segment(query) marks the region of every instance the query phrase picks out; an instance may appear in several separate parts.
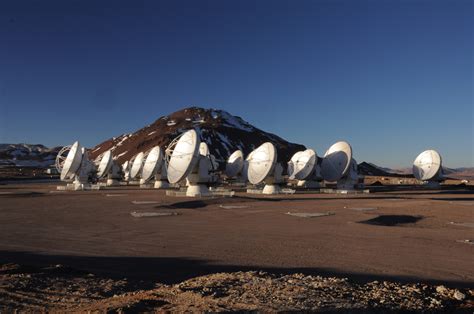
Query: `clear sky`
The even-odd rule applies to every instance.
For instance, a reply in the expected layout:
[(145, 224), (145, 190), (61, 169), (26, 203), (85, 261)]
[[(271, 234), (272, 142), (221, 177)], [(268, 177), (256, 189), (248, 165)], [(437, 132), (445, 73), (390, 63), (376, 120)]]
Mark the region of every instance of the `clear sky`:
[(430, 148), (439, 150), (447, 167), (474, 166), (473, 41), (473, 0), (374, 1), (275, 1), (221, 1), (39, 1), (7, 0), (0, 2), (0, 143), (40, 143), (50, 146), (69, 144), (77, 139), (89, 147), (113, 136), (139, 129), (161, 116), (191, 105), (223, 109), (241, 117), (260, 128), (315, 149), (320, 156), (335, 141), (345, 139), (351, 143), (358, 161), (369, 161), (385, 166), (408, 167), (420, 151)]

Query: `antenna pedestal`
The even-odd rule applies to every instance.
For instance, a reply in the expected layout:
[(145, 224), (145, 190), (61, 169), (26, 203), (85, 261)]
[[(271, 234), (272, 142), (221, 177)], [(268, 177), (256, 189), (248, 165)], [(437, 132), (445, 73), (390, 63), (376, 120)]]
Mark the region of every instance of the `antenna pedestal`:
[(337, 189), (340, 190), (354, 190), (358, 184), (359, 182), (359, 176), (357, 170), (357, 162), (353, 159), (352, 158), (350, 166), (349, 171), (346, 176), (342, 177), (341, 179), (337, 181)]
[(209, 158), (205, 157), (200, 157), (198, 163), (197, 167), (190, 173), (186, 179), (187, 187), (186, 196), (191, 197), (202, 196), (206, 196), (211, 194), (207, 186), (207, 183), (211, 182), (212, 176), (208, 173), (211, 168), (211, 162)]
[(265, 181), (265, 185), (263, 189), (262, 194), (266, 194), (268, 195), (281, 193), (281, 189), (280, 184), (283, 183), (283, 179), (282, 175), (283, 169), (282, 167), (278, 162), (275, 166), (272, 176), (268, 177)]
[(89, 190), (91, 186), (90, 184), (85, 183), (81, 183), (77, 181), (75, 181), (71, 184), (68, 184), (67, 187), (67, 189), (70, 189), (76, 191)]
[(119, 166), (114, 163), (111, 168), (111, 171), (107, 176), (106, 186), (116, 186), (120, 185), (121, 176), (120, 169), (121, 171), (120, 166)]
[(273, 194), (277, 194), (281, 193), (281, 188), (279, 185), (275, 184), (266, 184), (263, 189), (262, 194), (272, 195)]
[(88, 176), (86, 176), (82, 173), (79, 173), (81, 174), (75, 176), (74, 179), (73, 183), (71, 185), (73, 190), (77, 191), (81, 190), (85, 190), (90, 189), (91, 185), (88, 181)]
[(167, 181), (163, 180), (156, 180), (154, 184), (154, 188), (157, 189), (162, 189), (169, 188), (169, 183)]
[(432, 189), (439, 189), (440, 187), (441, 186), (439, 181), (422, 181), (422, 185), (425, 187)]
[(197, 184), (188, 182), (188, 186), (186, 192), (186, 196), (189, 197), (193, 197), (206, 196), (210, 195), (210, 192), (206, 184)]
[(106, 186), (110, 187), (114, 186), (118, 186), (119, 185), (119, 181), (116, 179), (112, 178), (108, 178), (106, 184)]
[(321, 187), (321, 183), (317, 181), (311, 180), (298, 180), (297, 185), (298, 187), (309, 188), (319, 188)]
[(165, 163), (163, 162), (161, 169), (161, 171), (155, 175), (155, 179), (154, 186), (155, 189), (165, 189), (170, 187), (170, 185), (167, 179), (167, 171)]
[[(75, 180), (72, 184), (71, 188), (76, 191), (83, 190), (85, 190), (90, 189), (91, 185), (90, 184), (86, 182), (82, 182), (78, 180)], [(69, 187), (69, 184), (68, 185)]]
[(81, 163), (79, 170), (74, 177), (73, 186), (74, 186), (74, 190), (83, 190), (90, 189), (91, 185), (90, 183), (91, 179), (91, 176), (94, 170), (94, 166), (92, 162), (90, 162), (87, 158), (87, 154), (84, 154), (85, 156)]

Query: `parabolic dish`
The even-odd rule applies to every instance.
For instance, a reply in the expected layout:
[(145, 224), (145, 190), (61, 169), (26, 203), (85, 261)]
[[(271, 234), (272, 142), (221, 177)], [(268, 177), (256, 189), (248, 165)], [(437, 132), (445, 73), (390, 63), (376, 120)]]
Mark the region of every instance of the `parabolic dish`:
[(145, 153), (141, 152), (140, 153), (136, 155), (131, 166), (130, 171), (130, 178), (133, 179), (136, 177), (142, 168), (144, 154)]
[(348, 143), (344, 141), (340, 141), (332, 145), (325, 154), (321, 164), (321, 174), (324, 180), (331, 182), (337, 181), (345, 175), (349, 169), (352, 157), (352, 148)]
[(242, 174), (245, 180), (247, 181), (248, 179), (248, 169), (249, 161), (252, 157), (252, 153), (255, 151), (253, 149), (247, 156), (244, 161), (243, 169), (242, 170)]
[(141, 178), (146, 181), (147, 181), (154, 175), (155, 175), (158, 170), (162, 166), (163, 156), (163, 152), (159, 146), (154, 146), (149, 152), (146, 158), (142, 169), (142, 173)]
[(62, 169), (60, 177), (61, 180), (64, 180), (72, 175), (79, 169), (82, 159), (82, 148), (77, 140), (71, 147), (71, 148), (67, 156)]
[(112, 165), (113, 160), (111, 151), (109, 150), (105, 152), (100, 161), (97, 174), (98, 177), (102, 177), (109, 172)]
[(437, 151), (433, 150), (426, 150), (417, 156), (413, 164), (413, 175), (419, 180), (426, 181), (432, 179), (438, 175), (442, 166), (442, 160), (440, 155)]
[(306, 150), (295, 153), (288, 164), (288, 172), (291, 179), (304, 180), (310, 176), (313, 171), (317, 161), (317, 156), (315, 151), (311, 149)]
[(122, 171), (124, 172), (128, 172), (129, 170), (129, 163), (130, 163), (128, 160), (126, 161), (122, 164)]
[(290, 179), (294, 179), (294, 177), (296, 169), (296, 163), (295, 165), (296, 160), (298, 160), (300, 155), (304, 152), (302, 151), (297, 151), (292, 157), (288, 163), (288, 166), (287, 171)]
[(201, 142), (199, 146), (199, 151), (200, 155), (204, 156), (208, 156), (209, 154), (209, 149), (207, 143), (203, 142)]
[(228, 177), (235, 177), (242, 169), (244, 165), (243, 153), (241, 150), (237, 150), (231, 154), (227, 161), (225, 172)]
[(274, 145), (270, 142), (266, 142), (253, 151), (251, 157), (248, 162), (248, 180), (253, 184), (258, 184), (265, 180), (265, 179), (274, 169), (277, 157), (277, 153)]
[(194, 130), (187, 131), (180, 137), (172, 151), (170, 159), (168, 163), (168, 167), (167, 171), (168, 181), (172, 184), (178, 183), (186, 177), (192, 171), (198, 160), (199, 155), (200, 141), (197, 134), (198, 133)]

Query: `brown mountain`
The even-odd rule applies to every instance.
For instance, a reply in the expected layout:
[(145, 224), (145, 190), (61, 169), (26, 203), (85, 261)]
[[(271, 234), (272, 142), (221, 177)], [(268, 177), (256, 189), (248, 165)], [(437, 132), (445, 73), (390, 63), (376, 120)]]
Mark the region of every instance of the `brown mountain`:
[(412, 177), (414, 176), (410, 173), (411, 174), (405, 173), (400, 173), (394, 170), (387, 168), (383, 168), (376, 165), (372, 163), (364, 162), (360, 162), (362, 163), (358, 164), (358, 169), (359, 173), (368, 176), (372, 176), (393, 177)]
[(211, 152), (222, 164), (234, 150), (241, 149), (246, 155), (263, 143), (269, 141), (276, 146), (278, 153), (278, 160), (285, 164), (296, 151), (305, 150), (305, 146), (289, 142), (276, 135), (258, 129), (239, 117), (234, 116), (223, 110), (207, 109), (195, 107), (190, 107), (159, 118), (153, 123), (131, 134), (126, 134), (104, 141), (90, 150), (90, 158), (95, 158), (106, 151), (111, 149), (115, 158), (121, 163), (125, 162), (141, 151), (145, 152), (156, 145), (166, 148), (173, 139), (186, 130), (194, 128), (200, 134), (201, 140), (207, 143)]

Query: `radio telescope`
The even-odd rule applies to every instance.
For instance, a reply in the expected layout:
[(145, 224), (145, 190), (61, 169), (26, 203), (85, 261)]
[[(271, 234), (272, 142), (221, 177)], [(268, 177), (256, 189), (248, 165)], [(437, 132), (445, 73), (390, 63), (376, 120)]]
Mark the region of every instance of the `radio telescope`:
[(214, 183), (218, 181), (218, 177), (214, 174), (218, 168), (218, 164), (214, 155), (210, 154), (210, 151), (208, 146), (206, 142), (201, 142), (199, 148), (199, 154), (210, 161), (210, 168), (209, 172), (210, 178), (209, 182), (210, 182)]
[(115, 186), (119, 184), (118, 181), (122, 179), (121, 167), (114, 162), (111, 150), (107, 150), (102, 156), (99, 156), (100, 160), (98, 164), (97, 175), (98, 179), (107, 178), (106, 186)]
[(122, 171), (124, 175), (123, 179), (128, 182), (130, 178), (130, 161), (127, 160), (121, 165)]
[(442, 164), (442, 159), (440, 155), (437, 151), (433, 150), (427, 150), (419, 154), (415, 160), (412, 167), (415, 178), (426, 183), (433, 186), (437, 186), (440, 182), (444, 181), (444, 178)]
[(63, 172), (62, 171), (63, 166), (68, 154), (71, 149), (72, 145), (69, 145), (62, 147), (60, 151), (58, 153), (55, 160), (55, 167), (58, 172), (59, 173)]
[(321, 174), (325, 181), (332, 182), (337, 182), (337, 188), (343, 190), (353, 190), (358, 182), (357, 162), (352, 157), (352, 149), (348, 142), (341, 141), (332, 145), (325, 154), (321, 164)]
[(168, 168), (167, 172), (168, 181), (172, 184), (176, 184), (186, 180), (187, 189), (186, 196), (192, 197), (209, 195), (210, 193), (207, 185), (212, 181), (212, 177), (210, 173), (213, 169), (211, 159), (200, 152), (206, 153), (207, 146), (202, 145), (197, 133), (195, 130), (188, 130), (172, 141), (166, 151)]
[(140, 184), (142, 185), (146, 184), (153, 179), (155, 179), (154, 188), (167, 188), (169, 185), (167, 181), (167, 173), (165, 164), (164, 159), (164, 151), (158, 146), (154, 146), (151, 150), (147, 152), (145, 160), (142, 168)]
[(247, 175), (249, 182), (254, 185), (257, 185), (263, 182), (266, 183), (262, 192), (264, 194), (277, 194), (281, 191), (280, 184), (283, 183), (282, 173), (283, 169), (281, 165), (277, 161), (277, 152), (275, 147), (271, 142), (266, 142), (252, 152), (249, 157)]
[(141, 172), (143, 164), (144, 154), (145, 153), (141, 152), (136, 155), (133, 158), (130, 162), (129, 180), (134, 180), (138, 179), (138, 176)]
[[(67, 184), (66, 188), (70, 188), (74, 190), (82, 190), (90, 188), (90, 184), (95, 178), (95, 165), (89, 160), (87, 152), (80, 144), (77, 140), (75, 143), (68, 148), (69, 150), (60, 151), (56, 159), (56, 164), (59, 168), (60, 172), (60, 179), (63, 181), (67, 181), (74, 180), (72, 185)], [(66, 158), (62, 157), (67, 153)]]
[(229, 178), (234, 178), (238, 177), (241, 173), (244, 166), (243, 152), (241, 150), (237, 150), (231, 154), (228, 159), (226, 164), (225, 173), (228, 179)]
[(320, 188), (320, 182), (322, 179), (320, 175), (320, 167), (318, 164), (318, 157), (315, 151), (311, 149), (306, 149), (308, 150), (296, 152), (288, 163), (288, 174), (290, 179), (294, 179), (298, 180), (297, 185), (301, 187), (312, 188)]
[(251, 151), (247, 157), (245, 159), (243, 165), (242, 172), (241, 170), (242, 176), (242, 180), (245, 182), (249, 181), (248, 180), (248, 171), (249, 161), (252, 157), (252, 155), (254, 151)]

